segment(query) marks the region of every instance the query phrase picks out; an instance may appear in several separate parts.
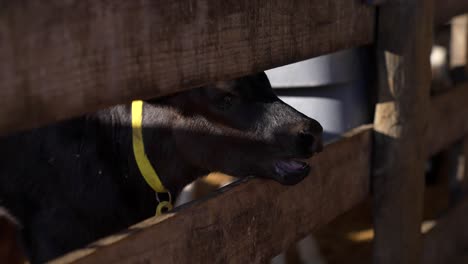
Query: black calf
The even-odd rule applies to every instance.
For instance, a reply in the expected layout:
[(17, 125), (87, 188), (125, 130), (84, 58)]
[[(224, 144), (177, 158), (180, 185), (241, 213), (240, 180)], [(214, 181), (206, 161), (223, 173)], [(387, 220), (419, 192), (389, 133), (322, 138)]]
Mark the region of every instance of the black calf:
[[(153, 215), (156, 207), (155, 194), (141, 176), (136, 164), (132, 149), (132, 137), (130, 105), (119, 105), (100, 112), (31, 131), (0, 139), (0, 204), (8, 208), (23, 226), (23, 239), (30, 258), (33, 263), (45, 261), (117, 231)], [(309, 165), (300, 159), (306, 159), (322, 149), (321, 137), (322, 129), (319, 123), (303, 115), (284, 103), (275, 96), (265, 74), (261, 74), (212, 85), (145, 102), (143, 106), (143, 137), (147, 155), (162, 181), (172, 194), (178, 194), (184, 186), (199, 177), (213, 171), (218, 171), (240, 177), (252, 175), (273, 179), (285, 184), (296, 184), (309, 173)]]

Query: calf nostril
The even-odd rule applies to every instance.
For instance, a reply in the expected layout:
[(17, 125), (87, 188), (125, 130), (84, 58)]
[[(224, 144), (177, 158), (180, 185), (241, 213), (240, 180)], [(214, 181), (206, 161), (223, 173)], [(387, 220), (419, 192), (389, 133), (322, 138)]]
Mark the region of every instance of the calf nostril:
[(323, 149), (322, 134), (320, 133), (316, 133), (312, 132), (309, 128), (309, 130), (305, 130), (301, 131), (298, 135), (300, 147), (304, 151), (311, 154), (314, 153), (321, 152)]
[(308, 145), (312, 145), (314, 143), (315, 139), (314, 135), (310, 133), (304, 132), (300, 132), (299, 134), (299, 138), (301, 142), (301, 144)]
[(319, 122), (315, 120), (311, 119), (304, 123), (302, 128), (297, 134), (297, 139), (298, 147), (301, 152), (307, 155), (311, 155), (314, 153), (321, 152), (323, 148), (322, 137), (323, 129)]

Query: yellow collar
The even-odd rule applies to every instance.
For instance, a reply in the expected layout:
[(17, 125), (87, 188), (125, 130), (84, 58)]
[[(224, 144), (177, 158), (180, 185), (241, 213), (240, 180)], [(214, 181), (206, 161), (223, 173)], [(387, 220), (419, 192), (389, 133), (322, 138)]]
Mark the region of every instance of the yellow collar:
[[(160, 215), (164, 212), (172, 209), (172, 204), (170, 192), (165, 188), (160, 179), (158, 175), (151, 164), (145, 152), (143, 140), (142, 127), (142, 123), (143, 101), (139, 100), (132, 101), (131, 113), (132, 123), (132, 139), (134, 156), (138, 167), (141, 174), (147, 183), (156, 193), (156, 198), (158, 202), (156, 210), (156, 215)], [(168, 201), (160, 201), (157, 193), (168, 193)]]

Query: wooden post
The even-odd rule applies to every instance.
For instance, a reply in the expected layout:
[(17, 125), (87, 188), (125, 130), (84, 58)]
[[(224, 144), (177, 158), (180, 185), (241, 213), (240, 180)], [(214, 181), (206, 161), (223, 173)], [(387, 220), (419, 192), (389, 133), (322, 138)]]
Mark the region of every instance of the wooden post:
[(424, 163), (427, 150), (424, 141), (426, 135), (428, 123), (427, 111), (429, 110), (430, 66), (429, 59), (432, 41), (433, 3), (432, 0), (409, 0), (405, 1), (391, 1), (381, 6), (378, 25), (377, 54), (379, 74), (379, 101), (376, 107), (374, 124), (375, 132), (373, 175), (373, 200), (375, 236), (374, 245), (374, 263), (420, 263), (422, 243), (420, 228), (422, 217), (424, 182)]

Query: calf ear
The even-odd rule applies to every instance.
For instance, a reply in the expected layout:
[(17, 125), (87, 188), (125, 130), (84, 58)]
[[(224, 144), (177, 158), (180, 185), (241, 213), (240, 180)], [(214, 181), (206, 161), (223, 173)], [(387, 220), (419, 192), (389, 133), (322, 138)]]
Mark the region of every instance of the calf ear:
[(260, 87), (269, 88), (267, 89), (272, 89), (271, 84), (267, 76), (263, 71), (252, 76), (253, 82), (255, 86)]
[[(237, 95), (238, 91), (235, 89), (239, 79), (234, 79), (236, 80), (221, 81), (214, 83), (211, 87), (217, 89), (221, 90), (221, 91), (236, 95)], [(209, 87), (211, 86), (207, 86)]]

